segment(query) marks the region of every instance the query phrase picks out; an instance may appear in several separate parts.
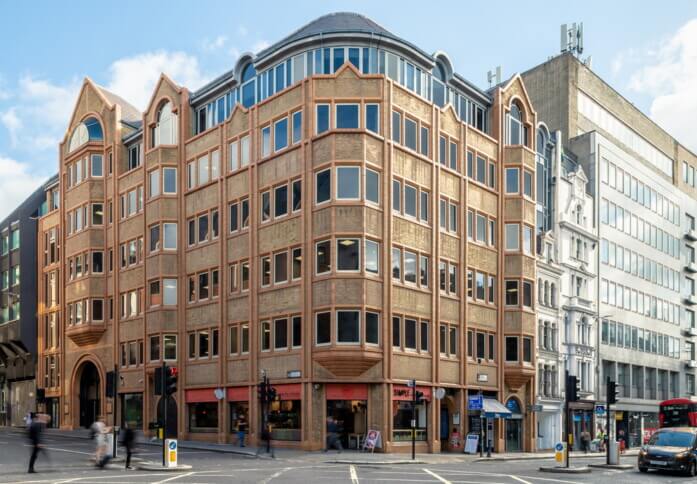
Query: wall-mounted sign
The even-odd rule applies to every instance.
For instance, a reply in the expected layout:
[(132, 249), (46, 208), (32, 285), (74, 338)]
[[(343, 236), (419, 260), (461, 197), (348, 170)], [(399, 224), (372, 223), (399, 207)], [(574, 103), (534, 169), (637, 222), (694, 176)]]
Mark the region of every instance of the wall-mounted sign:
[(300, 378), (301, 376), (301, 371), (299, 370), (291, 370), (287, 372), (287, 378)]
[(215, 398), (218, 400), (222, 400), (223, 399), (225, 395), (225, 391), (221, 388), (216, 388), (214, 391)]
[(478, 373), (477, 376), (477, 381), (480, 382), (488, 382), (488, 374), (482, 373)]

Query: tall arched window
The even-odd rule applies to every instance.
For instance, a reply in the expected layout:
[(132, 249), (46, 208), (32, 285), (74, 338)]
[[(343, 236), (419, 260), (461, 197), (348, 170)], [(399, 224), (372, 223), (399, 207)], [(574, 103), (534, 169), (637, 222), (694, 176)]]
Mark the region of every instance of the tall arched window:
[(71, 136), (69, 144), (69, 152), (71, 152), (89, 141), (103, 141), (103, 133), (101, 125), (97, 119), (93, 117), (90, 117), (86, 119), (75, 128)]
[(556, 284), (552, 283), (550, 289), (550, 302), (552, 307), (555, 308), (557, 307)]
[(523, 119), (523, 113), (520, 107), (514, 102), (513, 102), (507, 115), (508, 120), (507, 127), (507, 144), (512, 145), (527, 145), (527, 128), (524, 124)]
[(578, 225), (582, 225), (583, 219), (583, 209), (581, 205), (579, 204), (576, 209), (576, 222)]
[(432, 94), (433, 102), (440, 107), (443, 107), (446, 103), (446, 72), (444, 67), (438, 62), (432, 71)]
[(544, 305), (547, 306), (549, 305), (549, 283), (550, 282), (546, 281), (544, 283)]
[(171, 145), (177, 143), (177, 136), (178, 118), (177, 114), (172, 111), (172, 105), (170, 102), (166, 102), (160, 107), (156, 117), (156, 123), (152, 130), (152, 145), (153, 147), (161, 145)]
[(256, 103), (256, 71), (252, 63), (248, 63), (242, 71), (241, 82), (242, 103), (244, 107), (248, 108)]

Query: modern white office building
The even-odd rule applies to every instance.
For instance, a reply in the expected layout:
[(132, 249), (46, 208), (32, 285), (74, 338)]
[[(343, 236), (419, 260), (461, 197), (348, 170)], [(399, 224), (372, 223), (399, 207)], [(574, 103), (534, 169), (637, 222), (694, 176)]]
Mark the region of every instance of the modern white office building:
[[(568, 52), (530, 70), (523, 76), (541, 120), (553, 129), (561, 129), (563, 145), (575, 154), (588, 180), (593, 209), (584, 213), (589, 227), (596, 226), (599, 241), (597, 285), (593, 284), (592, 253), (584, 254), (588, 259), (564, 284), (570, 284), (572, 305), (576, 294), (575, 306), (590, 325), (589, 334), (577, 327), (569, 335), (569, 368), (581, 368), (581, 382), (587, 382), (589, 392), (596, 381), (598, 400), (605, 400), (605, 382), (608, 377), (618, 383), (619, 396), (615, 417), (617, 431), (626, 434), (629, 445), (636, 446), (658, 426), (657, 412), (660, 401), (675, 397), (693, 396), (695, 392), (694, 309), (697, 302), (695, 291), (694, 218), (697, 214), (695, 170), (697, 158)], [(598, 354), (593, 365), (592, 349), (583, 344), (583, 337), (596, 338)], [(593, 238), (592, 231), (582, 229), (582, 240), (588, 244)], [(592, 331), (593, 311), (600, 324), (597, 337)], [(593, 306), (592, 295), (594, 286), (597, 291), (598, 306)], [(565, 263), (575, 260), (561, 255)]]

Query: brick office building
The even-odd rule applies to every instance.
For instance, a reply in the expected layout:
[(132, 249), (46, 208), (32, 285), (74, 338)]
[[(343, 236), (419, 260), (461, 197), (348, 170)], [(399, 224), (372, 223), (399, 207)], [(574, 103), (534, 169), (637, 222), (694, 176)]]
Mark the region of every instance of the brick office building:
[[(462, 435), (477, 428), (480, 413), (467, 411), (467, 395), (483, 392), (491, 415), (511, 410), (512, 420), (492, 420), (496, 450), (533, 450), (535, 419), (525, 408), (534, 401), (535, 277), (534, 245), (535, 113), (518, 75), (485, 93), (455, 73), (445, 53), (430, 55), (358, 14), (342, 13), (321, 17), (256, 55), (242, 55), (234, 68), (194, 93), (162, 76), (144, 113), (86, 79), (60, 149), (61, 207), (40, 219), (40, 277), (57, 274), (57, 297), (46, 299), (48, 286), (40, 288), (40, 339), (55, 325), (60, 335), (48, 352), (56, 355), (59, 369), (47, 384), (46, 396), (59, 399), (63, 428), (85, 426), (97, 414), (144, 428), (158, 417), (158, 397), (153, 396), (153, 372), (164, 361), (179, 368), (179, 387), (175, 401), (179, 438), (232, 441), (240, 420), (255, 440), (261, 421), (255, 386), (264, 371), (279, 392), (269, 414), (276, 444), (315, 449), (323, 447), (327, 416), (339, 419), (346, 444), (370, 428), (380, 430), (385, 451), (407, 450), (411, 416), (409, 380), (414, 378), (427, 400), (417, 407), (418, 450), (436, 452), (446, 449), (453, 428)], [(118, 401), (104, 397), (105, 371), (119, 368)]]

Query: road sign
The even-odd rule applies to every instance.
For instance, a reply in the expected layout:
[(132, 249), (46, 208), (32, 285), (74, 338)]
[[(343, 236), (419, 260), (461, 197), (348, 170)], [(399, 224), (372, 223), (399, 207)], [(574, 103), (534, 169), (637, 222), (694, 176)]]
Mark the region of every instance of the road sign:
[(177, 459), (178, 447), (176, 439), (167, 439), (165, 443), (167, 451), (167, 457), (165, 461), (165, 467), (177, 467)]
[(555, 461), (558, 467), (566, 467), (566, 442), (558, 442), (555, 446)]
[(482, 395), (470, 395), (468, 398), (468, 409), (473, 411), (480, 410), (480, 412), (483, 408), (483, 399)]
[(606, 411), (605, 406), (603, 405), (596, 405), (595, 407), (595, 411), (596, 415), (605, 415)]

